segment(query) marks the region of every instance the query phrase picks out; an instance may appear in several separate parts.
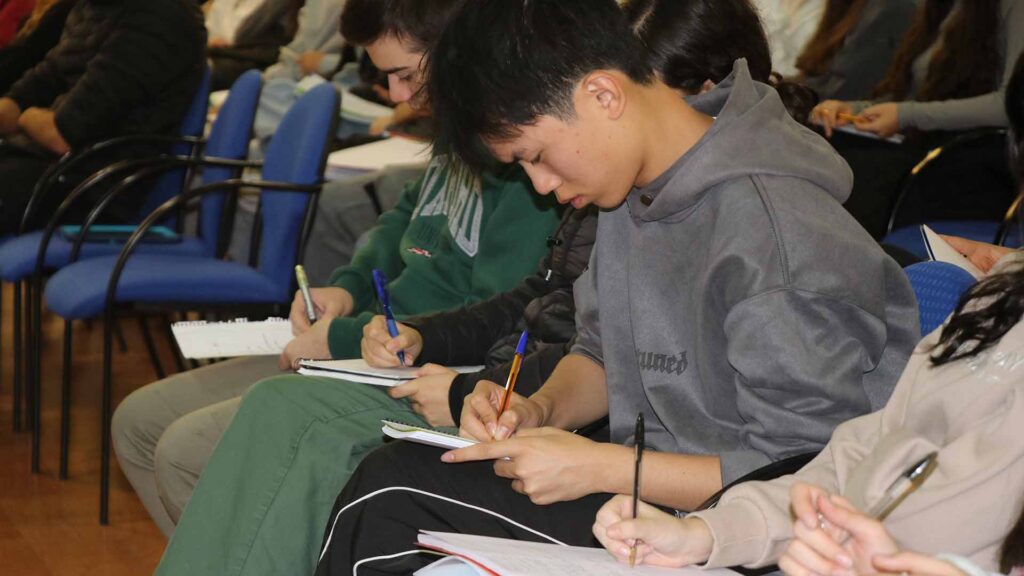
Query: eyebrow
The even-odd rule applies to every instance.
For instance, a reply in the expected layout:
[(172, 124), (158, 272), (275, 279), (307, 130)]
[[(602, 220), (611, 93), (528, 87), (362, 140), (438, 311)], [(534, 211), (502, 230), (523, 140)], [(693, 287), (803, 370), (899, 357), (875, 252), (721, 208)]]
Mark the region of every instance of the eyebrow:
[(410, 67), (406, 66), (400, 66), (392, 68), (380, 70), (380, 72), (386, 75), (395, 74), (402, 71), (406, 70)]

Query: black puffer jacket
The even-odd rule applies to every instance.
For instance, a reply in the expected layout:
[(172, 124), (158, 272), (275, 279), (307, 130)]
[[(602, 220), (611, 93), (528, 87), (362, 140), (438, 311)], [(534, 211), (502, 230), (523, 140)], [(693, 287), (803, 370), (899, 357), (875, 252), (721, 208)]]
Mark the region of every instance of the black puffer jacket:
[(597, 209), (589, 208), (577, 211), (569, 207), (550, 242), (551, 252), (540, 264), (537, 274), (528, 277), (511, 290), (469, 307), (405, 320), (406, 324), (414, 327), (422, 334), (424, 345), (416, 363), (436, 363), (446, 365), (465, 365), (484, 364), (488, 367), (481, 372), (456, 376), (450, 389), (449, 402), (454, 420), (458, 423), (464, 399), (481, 379), (504, 383), (517, 340), (523, 329), (528, 327), (530, 334), (529, 347), (517, 381), (516, 392), (528, 396), (541, 386), (568, 349), (567, 345), (575, 335), (574, 308), (572, 284), (587, 266), (596, 235)]
[(200, 10), (192, 0), (81, 0), (70, 12), (58, 43), (41, 62), (29, 70), (12, 86), (7, 95), (16, 101), (22, 109), (41, 107), (54, 109), (57, 129), (73, 149), (115, 136), (133, 134), (170, 134), (176, 131), (200, 81), (203, 68), (206, 34)]

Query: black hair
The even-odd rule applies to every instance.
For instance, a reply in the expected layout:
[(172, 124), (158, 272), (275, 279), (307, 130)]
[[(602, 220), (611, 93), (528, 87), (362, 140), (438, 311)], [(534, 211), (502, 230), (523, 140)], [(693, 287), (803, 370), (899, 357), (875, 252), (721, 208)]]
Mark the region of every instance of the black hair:
[[(973, 356), (995, 345), (1024, 315), (1024, 264), (1005, 272), (987, 277), (969, 290), (961, 300), (949, 321), (943, 329), (932, 360), (933, 365), (940, 365)], [(1020, 56), (1016, 64), (1005, 93), (1005, 106), (1010, 125), (1011, 163), (1015, 166), (1018, 177), (1022, 174), (1020, 153), (1021, 135), (1024, 131), (1024, 56)], [(1019, 534), (1018, 553), (1024, 545), (1024, 534)], [(1024, 532), (1023, 527), (1017, 532)]]
[(411, 48), (424, 53), (428, 52), (444, 28), (450, 16), (463, 0), (347, 0), (341, 16), (340, 32), (347, 42), (360, 46), (365, 46), (388, 34), (409, 42)]
[(1001, 573), (1008, 574), (1015, 568), (1024, 566), (1024, 509), (1013, 528), (1009, 532), (1000, 550), (1000, 561), (999, 568)]
[(645, 47), (648, 61), (664, 83), (673, 88), (691, 93), (699, 92), (706, 79), (718, 83), (732, 72), (735, 60), (745, 57), (752, 79), (769, 84), (772, 66), (769, 47), (758, 13), (748, 0), (628, 0), (624, 7), (633, 29)]
[(618, 70), (636, 82), (646, 84), (653, 81), (653, 72), (643, 56), (642, 47), (630, 28), (624, 13), (613, 0), (472, 0), (464, 3), (438, 41), (429, 63), (428, 85), (433, 111), (439, 126), (434, 150), (453, 154), (476, 170), (489, 166), (494, 161), (485, 143), (489, 139), (506, 139), (518, 135), (518, 127), (529, 125), (545, 114), (569, 121), (575, 114), (573, 96), (579, 82), (588, 74), (597, 70)]

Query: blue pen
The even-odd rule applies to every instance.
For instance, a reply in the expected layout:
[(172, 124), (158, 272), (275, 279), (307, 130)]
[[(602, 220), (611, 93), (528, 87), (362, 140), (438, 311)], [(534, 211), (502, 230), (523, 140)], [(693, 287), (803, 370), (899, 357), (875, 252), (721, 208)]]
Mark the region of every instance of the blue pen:
[[(390, 336), (394, 338), (398, 336), (399, 332), (390, 304), (389, 295), (387, 289), (387, 278), (380, 270), (374, 269), (372, 273), (378, 298), (386, 318), (386, 324)], [(405, 356), (403, 350), (398, 350), (397, 356), (401, 364), (405, 367)]]

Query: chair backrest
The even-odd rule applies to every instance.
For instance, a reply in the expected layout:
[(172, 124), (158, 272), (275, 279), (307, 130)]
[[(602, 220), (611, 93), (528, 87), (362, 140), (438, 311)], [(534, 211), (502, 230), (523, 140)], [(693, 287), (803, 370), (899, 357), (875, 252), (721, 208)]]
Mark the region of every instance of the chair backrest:
[(893, 206), (887, 231), (912, 224), (942, 220), (960, 220), (999, 221), (1017, 193), (1007, 154), (1006, 129), (991, 129), (985, 128), (964, 133), (929, 153), (909, 174)]
[[(254, 120), (262, 86), (262, 76), (258, 70), (250, 70), (241, 75), (233, 84), (212, 125), (204, 149), (204, 156), (225, 159), (241, 160), (246, 158)], [(203, 197), (199, 218), (199, 234), (210, 248), (214, 250), (219, 239), (225, 200), (229, 194), (225, 193), (208, 194)], [(231, 168), (207, 166), (202, 169), (202, 183), (206, 185), (234, 178), (239, 170)]]
[[(181, 122), (178, 134), (181, 136), (198, 137), (202, 135), (205, 124), (209, 103), (211, 75), (210, 67), (206, 65), (199, 85), (189, 106)], [(188, 171), (184, 169), (168, 171), (157, 179), (147, 193), (147, 196), (137, 215), (137, 221), (141, 220), (168, 199), (181, 192), (184, 186)], [(176, 143), (171, 147), (170, 152), (175, 155), (189, 155), (192, 150), (192, 146), (186, 143)]]
[(977, 281), (972, 275), (961, 268), (946, 262), (929, 261), (911, 265), (905, 269), (918, 303), (921, 332), (922, 335), (928, 334), (941, 325), (954, 310), (961, 297)]
[[(266, 150), (262, 174), (263, 180), (305, 184), (314, 184), (322, 181), (329, 142), (335, 132), (339, 111), (339, 95), (332, 83), (325, 83), (310, 89), (296, 101), (282, 119)], [(306, 218), (309, 213), (312, 194), (263, 189), (260, 199), (260, 210), (262, 227), (258, 267), (261, 273), (279, 286), (282, 301), (290, 298), (294, 268)]]

